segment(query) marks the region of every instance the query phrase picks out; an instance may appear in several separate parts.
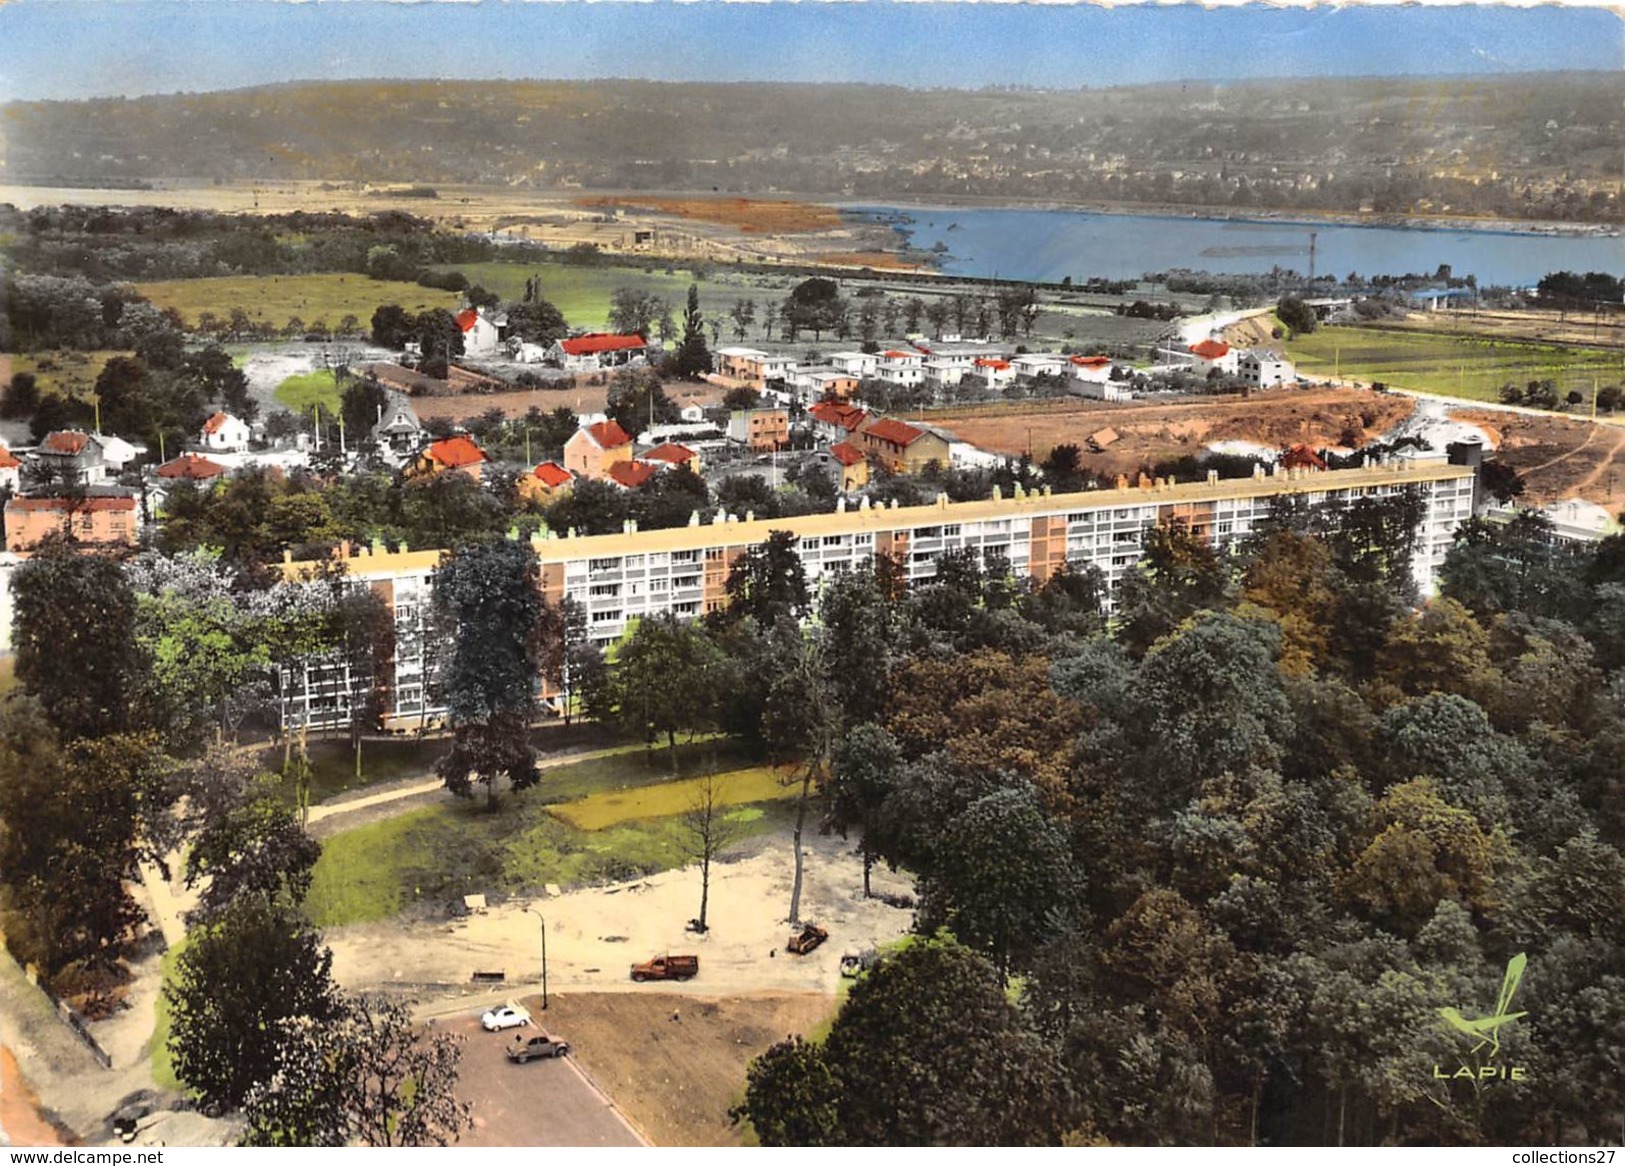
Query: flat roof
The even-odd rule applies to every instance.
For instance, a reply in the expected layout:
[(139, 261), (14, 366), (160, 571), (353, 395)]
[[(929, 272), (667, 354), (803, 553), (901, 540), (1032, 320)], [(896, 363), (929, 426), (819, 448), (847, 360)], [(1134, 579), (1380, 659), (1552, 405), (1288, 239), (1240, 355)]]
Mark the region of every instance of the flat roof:
[[(1349, 470), (1286, 472), (1257, 479), (1251, 477), (1121, 489), (1101, 489), (1064, 494), (1029, 493), (1024, 496), (954, 503), (943, 501), (925, 506), (853, 508), (840, 512), (784, 518), (713, 522), (715, 511), (702, 514), (699, 526), (575, 537), (557, 535), (531, 540), (543, 565), (582, 559), (724, 547), (764, 542), (773, 531), (786, 530), (799, 538), (884, 531), (954, 522), (975, 522), (1071, 511), (1166, 505), (1296, 494), (1311, 494), (1362, 487), (1402, 485), (1469, 478), (1475, 470), (1435, 460)], [(444, 551), (440, 550), (371, 553), (365, 547), (348, 559), (350, 574), (363, 578), (403, 575), (435, 569)], [(317, 566), (314, 562), (284, 562), (281, 570), (290, 578)]]

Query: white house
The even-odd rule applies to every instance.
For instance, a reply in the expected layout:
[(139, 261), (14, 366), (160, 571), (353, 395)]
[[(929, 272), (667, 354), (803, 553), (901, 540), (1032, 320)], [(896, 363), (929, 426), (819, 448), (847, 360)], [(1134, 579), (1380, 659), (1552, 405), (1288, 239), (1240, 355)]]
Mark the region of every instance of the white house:
[(250, 437), (250, 428), (246, 422), (226, 412), (217, 411), (206, 420), (201, 431), (201, 443), (207, 450), (221, 452), (243, 452), (248, 448)]
[(833, 367), (854, 376), (861, 378), (870, 378), (875, 376), (878, 362), (876, 355), (862, 352), (838, 352), (831, 355), (828, 359), (829, 364)]
[(643, 336), (634, 334), (591, 333), (554, 342), (549, 351), (549, 361), (568, 371), (589, 371), (631, 364), (645, 359), (648, 346)]
[(1292, 364), (1269, 350), (1247, 350), (1239, 354), (1236, 367), (1237, 375), (1248, 384), (1261, 388), (1297, 380)]
[(471, 356), (493, 355), (498, 351), (500, 340), (500, 331), (497, 323), (485, 315), (484, 311), (470, 308), (459, 312), (455, 318), (462, 333), (464, 354)]
[(924, 381), (924, 356), (920, 353), (892, 349), (880, 353), (876, 364), (875, 375), (886, 381), (904, 386), (919, 385)]
[(1223, 375), (1232, 376), (1236, 374), (1238, 357), (1238, 353), (1222, 340), (1211, 338), (1190, 346), (1191, 372), (1204, 377), (1216, 369)]
[(925, 382), (930, 388), (937, 389), (956, 387), (970, 370), (970, 362), (953, 359), (934, 358), (924, 361), (923, 367)]
[(1110, 378), (1113, 363), (1110, 358), (1102, 355), (1074, 355), (1067, 358), (1067, 366), (1072, 380), (1102, 384), (1106, 383)]
[(1067, 365), (1067, 357), (1059, 354), (1045, 353), (1027, 353), (1014, 356), (1010, 361), (1016, 377), (1022, 379), (1028, 379), (1043, 375), (1063, 375)]
[(995, 358), (984, 357), (975, 359), (973, 367), (974, 374), (984, 379), (991, 389), (1002, 390), (1015, 383), (1017, 374), (1012, 361)]
[(716, 352), (717, 372), (724, 376), (743, 381), (751, 387), (762, 390), (772, 381), (787, 381), (796, 370), (798, 364), (793, 357), (771, 354), (749, 347), (723, 347)]

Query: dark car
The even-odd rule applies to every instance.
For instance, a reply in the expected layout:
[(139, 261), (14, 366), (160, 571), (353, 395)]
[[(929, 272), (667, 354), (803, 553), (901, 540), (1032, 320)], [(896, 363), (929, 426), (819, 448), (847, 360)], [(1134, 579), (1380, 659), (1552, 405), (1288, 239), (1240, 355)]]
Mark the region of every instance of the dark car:
[(506, 1056), (513, 1062), (520, 1063), (539, 1058), (558, 1058), (569, 1054), (570, 1043), (544, 1031), (531, 1034), (519, 1034), (507, 1045)]

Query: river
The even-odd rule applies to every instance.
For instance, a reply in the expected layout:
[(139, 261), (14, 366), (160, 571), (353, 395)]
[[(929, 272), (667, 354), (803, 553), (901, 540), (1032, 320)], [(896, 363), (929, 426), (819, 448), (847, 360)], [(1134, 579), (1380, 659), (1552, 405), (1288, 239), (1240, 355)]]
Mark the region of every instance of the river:
[(841, 208), (853, 216), (897, 224), (915, 248), (927, 251), (943, 245), (938, 265), (943, 274), (1058, 282), (1069, 275), (1077, 283), (1092, 277), (1121, 280), (1181, 268), (1228, 274), (1264, 273), (1277, 266), (1307, 273), (1311, 230), (1316, 233), (1316, 273), (1323, 275), (1432, 273), (1447, 263), (1456, 277), (1475, 275), (1480, 285), (1530, 286), (1553, 270), (1625, 272), (1625, 241), (1618, 237), (1557, 235), (1503, 231), (1357, 225), (1279, 220), (1253, 221), (1054, 210), (909, 207), (866, 204)]

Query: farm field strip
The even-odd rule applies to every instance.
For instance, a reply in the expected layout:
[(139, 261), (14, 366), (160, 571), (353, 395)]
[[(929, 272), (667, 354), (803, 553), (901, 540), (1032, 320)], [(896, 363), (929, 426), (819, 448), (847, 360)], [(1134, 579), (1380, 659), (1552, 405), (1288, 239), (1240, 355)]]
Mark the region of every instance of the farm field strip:
[(364, 330), (378, 306), (394, 303), (412, 314), (437, 307), (455, 311), (461, 304), (460, 296), (407, 282), (374, 280), (356, 273), (213, 277), (136, 284), (137, 291), (162, 309), (175, 308), (189, 327), (196, 327), (200, 313), (208, 312), (224, 322), (235, 308), (241, 308), (252, 321), (282, 329), (293, 316), (310, 326), (320, 323), (335, 329), (346, 315), (354, 315)]

